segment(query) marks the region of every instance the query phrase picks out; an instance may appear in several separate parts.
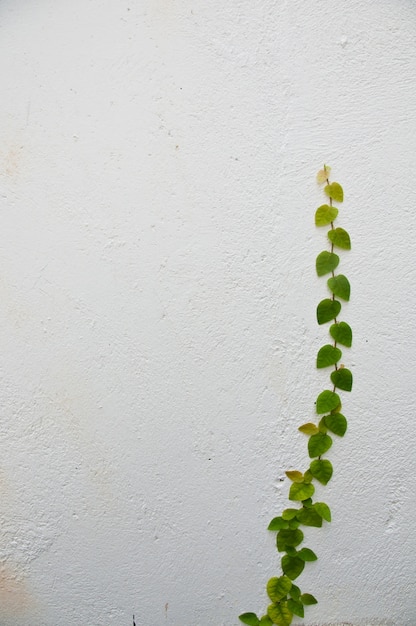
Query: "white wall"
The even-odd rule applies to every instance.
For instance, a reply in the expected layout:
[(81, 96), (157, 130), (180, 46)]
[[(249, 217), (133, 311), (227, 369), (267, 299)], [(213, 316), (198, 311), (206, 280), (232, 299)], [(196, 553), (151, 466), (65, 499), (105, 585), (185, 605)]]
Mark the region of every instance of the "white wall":
[(326, 293), (325, 280), (314, 277), (314, 258), (325, 246), (325, 234), (313, 226), (314, 211), (324, 199), (314, 177), (324, 161), (332, 165), (334, 178), (344, 185), (346, 197), (339, 222), (352, 233), (353, 251), (342, 255), (342, 268), (352, 282), (352, 301), (343, 310), (355, 333), (354, 347), (343, 356), (356, 375), (354, 392), (343, 400), (350, 433), (328, 453), (335, 467), (334, 479), (321, 493), (332, 509), (334, 523), (321, 530), (307, 529), (307, 543), (320, 557), (300, 579), (303, 588), (320, 598), (299, 623), (407, 626), (416, 624), (415, 576), (415, 308), (416, 5), (411, 0), (257, 0), (209, 0), (3, 0), (0, 4), (0, 59), (2, 83), (0, 139), (1, 236), (0, 241), (1, 441), (0, 620), (1, 626), (131, 626), (133, 612), (138, 626), (232, 626), (242, 611), (261, 611), (267, 604), (264, 583), (279, 571), (273, 536), (265, 528), (287, 504), (286, 468), (307, 468), (306, 438), (296, 428), (314, 417), (314, 397), (325, 387), (328, 373), (314, 370), (315, 351), (327, 341), (327, 329), (315, 325), (315, 306)]

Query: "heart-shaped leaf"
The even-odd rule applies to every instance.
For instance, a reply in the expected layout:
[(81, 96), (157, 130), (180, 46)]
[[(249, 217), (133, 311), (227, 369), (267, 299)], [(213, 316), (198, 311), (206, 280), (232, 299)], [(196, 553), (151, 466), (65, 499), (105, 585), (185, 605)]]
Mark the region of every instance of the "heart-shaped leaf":
[(243, 623), (249, 626), (259, 626), (260, 622), (256, 614), (252, 613), (244, 613), (239, 616), (239, 620)]
[(288, 607), (292, 612), (293, 614), (298, 616), (302, 618), (304, 617), (304, 608), (303, 604), (299, 601), (296, 601), (292, 599), (288, 599)]
[(311, 462), (310, 470), (314, 477), (320, 482), (325, 485), (329, 482), (332, 476), (333, 472), (333, 467), (330, 461), (325, 459), (324, 460), (318, 459)]
[(348, 280), (344, 275), (341, 274), (334, 277), (329, 278), (327, 282), (329, 288), (335, 296), (339, 297), (346, 301), (350, 300), (350, 284)]
[[(310, 437), (308, 443), (308, 448), (309, 456), (312, 458), (320, 456), (326, 452), (332, 445), (332, 438), (328, 435), (323, 433), (319, 433)], [(316, 477), (311, 467), (310, 469), (313, 475)]]
[(325, 423), (330, 430), (335, 434), (341, 437), (344, 436), (347, 429), (347, 421), (345, 417), (340, 413), (333, 413), (324, 417)]
[(317, 360), (316, 364), (317, 368), (322, 368), (330, 366), (336, 364), (340, 359), (342, 355), (341, 350), (329, 344), (327, 344), (320, 349), (317, 356)]
[(286, 601), (282, 601), (278, 603), (273, 604), (268, 607), (268, 615), (276, 626), (290, 626), (293, 618), (293, 613), (289, 609)]
[(302, 501), (312, 497), (315, 490), (314, 486), (310, 483), (306, 484), (302, 483), (292, 483), (289, 492), (289, 499), (293, 501)]
[(311, 594), (304, 593), (306, 594), (302, 594), (300, 598), (303, 604), (306, 605), (310, 605), (317, 604), (318, 602), (315, 597)]
[(350, 326), (345, 322), (340, 322), (338, 323), (332, 324), (329, 331), (331, 335), (336, 342), (341, 344), (347, 347), (351, 347), (352, 343), (352, 331)]
[(307, 526), (316, 527), (322, 527), (322, 518), (314, 508), (302, 508), (298, 513), (297, 517), (300, 523)]
[(304, 478), (302, 473), (300, 471), (294, 470), (290, 470), (285, 472), (286, 476), (293, 482), (299, 483), (303, 483)]
[(328, 237), (331, 242), (338, 247), (347, 250), (351, 250), (351, 243), (349, 234), (344, 229), (340, 228), (332, 229), (328, 232)]
[(285, 597), (286, 597), (292, 586), (292, 581), (286, 576), (281, 576), (279, 577), (274, 577), (269, 580), (267, 584), (267, 592), (271, 601), (274, 602), (278, 602)]
[(314, 504), (314, 508), (319, 515), (327, 522), (331, 522), (331, 512), (327, 504), (322, 502), (318, 502)]
[(300, 544), (303, 540), (304, 536), (301, 530), (297, 529), (292, 530), (287, 528), (286, 530), (280, 530), (276, 537), (277, 548), (279, 552), (285, 551), (286, 547), (295, 547)]
[(302, 572), (306, 563), (301, 559), (297, 557), (293, 557), (288, 555), (282, 556), (281, 563), (283, 572), (292, 580), (296, 579)]
[(342, 390), (347, 391), (351, 391), (353, 379), (351, 371), (349, 369), (342, 367), (339, 368), (331, 373), (331, 381), (333, 382), (334, 386)]
[(336, 393), (329, 390), (325, 390), (319, 394), (316, 403), (316, 413), (321, 414), (326, 413), (332, 411), (337, 408), (340, 404), (340, 398)]
[(343, 202), (343, 190), (342, 186), (338, 183), (336, 182), (332, 182), (334, 183), (329, 184), (324, 187), (324, 192), (325, 192), (327, 196), (331, 198), (337, 202)]
[(316, 555), (311, 549), (307, 548), (302, 548), (297, 554), (297, 556), (306, 562), (309, 562), (316, 561), (318, 557)]
[(307, 435), (311, 435), (315, 434), (319, 432), (319, 429), (315, 424), (311, 423), (306, 423), (298, 428), (299, 431)]
[(273, 518), (269, 524), (268, 529), (268, 530), (273, 531), (279, 531), (277, 530), (288, 528), (288, 522), (285, 520), (280, 516)]
[(338, 214), (338, 209), (326, 204), (321, 206), (316, 210), (315, 217), (315, 222), (316, 226), (325, 226), (333, 222), (336, 218)]
[(289, 521), (295, 518), (299, 510), (300, 509), (289, 508), (287, 509), (285, 509), (282, 513), (282, 518)]
[(317, 257), (316, 262), (316, 267), (317, 275), (322, 276), (335, 270), (339, 263), (339, 256), (334, 253), (326, 251), (322, 251)]
[(341, 309), (341, 305), (339, 301), (330, 299), (324, 299), (318, 304), (317, 311), (317, 320), (319, 325), (321, 325), (332, 320), (336, 318), (339, 313)]

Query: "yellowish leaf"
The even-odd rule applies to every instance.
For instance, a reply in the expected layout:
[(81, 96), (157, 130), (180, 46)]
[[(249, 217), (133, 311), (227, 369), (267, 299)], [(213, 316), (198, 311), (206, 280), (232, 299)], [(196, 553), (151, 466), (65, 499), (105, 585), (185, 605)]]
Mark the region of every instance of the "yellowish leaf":
[(313, 435), (318, 433), (319, 429), (315, 424), (311, 423), (306, 423), (299, 427), (298, 430), (303, 433), (309, 435)]
[(294, 471), (287, 471), (285, 472), (287, 476), (292, 482), (301, 483), (303, 482), (303, 474), (299, 471)]
[(317, 182), (320, 184), (326, 183), (328, 180), (329, 174), (331, 170), (330, 166), (324, 165), (324, 168), (319, 171), (317, 175)]

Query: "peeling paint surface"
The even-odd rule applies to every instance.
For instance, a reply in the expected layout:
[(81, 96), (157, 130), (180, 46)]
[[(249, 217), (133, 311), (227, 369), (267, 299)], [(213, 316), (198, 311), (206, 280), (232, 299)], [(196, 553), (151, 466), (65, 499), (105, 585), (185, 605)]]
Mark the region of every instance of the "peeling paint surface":
[(320, 603), (295, 623), (307, 626), (412, 626), (416, 624), (414, 498), (415, 451), (413, 362), (415, 353), (416, 197), (413, 180), (416, 149), (416, 4), (404, 1), (267, 0), (230, 2), (182, 0), (74, 0), (70, 2), (5, 0), (0, 5), (2, 97), (0, 135), (0, 626), (131, 626), (133, 613), (137, 626), (236, 626), (238, 613), (266, 606), (265, 582), (277, 573), (278, 557), (266, 525), (285, 506), (288, 490), (285, 469), (303, 469), (307, 463), (306, 441), (296, 427), (314, 419), (313, 403), (328, 374), (314, 369), (315, 353), (326, 340), (325, 329), (316, 327), (315, 307), (326, 285), (314, 275), (314, 259), (324, 246), (322, 233), (314, 231), (313, 214), (323, 199), (313, 177), (325, 161), (345, 188), (344, 225), (352, 235), (353, 251), (342, 255), (342, 266), (352, 285), (352, 301), (342, 308), (355, 333), (354, 347), (343, 357), (355, 374), (354, 393), (343, 401), (350, 432), (330, 450), (335, 470), (330, 486), (317, 492), (331, 507), (334, 522), (323, 529), (307, 529), (306, 542), (320, 557), (302, 576), (302, 588), (318, 597)]

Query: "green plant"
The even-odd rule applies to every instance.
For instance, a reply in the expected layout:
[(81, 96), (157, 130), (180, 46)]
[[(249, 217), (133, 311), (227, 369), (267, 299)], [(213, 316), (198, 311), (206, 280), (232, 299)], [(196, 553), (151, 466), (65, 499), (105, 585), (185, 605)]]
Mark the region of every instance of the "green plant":
[(334, 249), (349, 250), (351, 246), (349, 234), (342, 228), (333, 226), (339, 212), (333, 203), (343, 202), (343, 189), (339, 183), (329, 181), (330, 168), (326, 165), (317, 175), (318, 183), (325, 184), (324, 191), (329, 200), (315, 211), (315, 224), (319, 227), (331, 226), (328, 232), (329, 249), (318, 254), (316, 261), (317, 276), (328, 276), (329, 296), (319, 302), (317, 309), (317, 323), (321, 325), (331, 322), (329, 331), (332, 341), (319, 349), (316, 360), (317, 368), (333, 368), (330, 375), (332, 389), (326, 389), (319, 394), (315, 403), (318, 423), (309, 422), (299, 427), (299, 431), (308, 436), (308, 451), (311, 462), (306, 472), (292, 470), (285, 472), (291, 483), (288, 497), (297, 507), (287, 508), (270, 522), (268, 529), (277, 533), (276, 541), (278, 553), (283, 553), (281, 560), (282, 575), (270, 579), (267, 584), (267, 593), (271, 601), (266, 613), (260, 618), (254, 613), (245, 613), (239, 616), (240, 621), (250, 626), (290, 626), (294, 615), (304, 617), (304, 606), (318, 603), (313, 595), (304, 592), (293, 582), (303, 571), (306, 563), (317, 560), (316, 554), (309, 548), (300, 546), (305, 538), (301, 526), (321, 527), (323, 522), (331, 522), (331, 510), (325, 502), (314, 502), (313, 498), (315, 491), (314, 480), (326, 486), (332, 477), (333, 469), (331, 461), (323, 456), (331, 448), (333, 441), (331, 434), (342, 437), (347, 430), (347, 420), (341, 412), (341, 400), (337, 391), (352, 391), (352, 372), (339, 363), (343, 354), (339, 346), (350, 347), (352, 342), (352, 331), (347, 323), (338, 319), (342, 307), (340, 300), (348, 301), (350, 296), (350, 284), (344, 274), (334, 274), (340, 260)]

